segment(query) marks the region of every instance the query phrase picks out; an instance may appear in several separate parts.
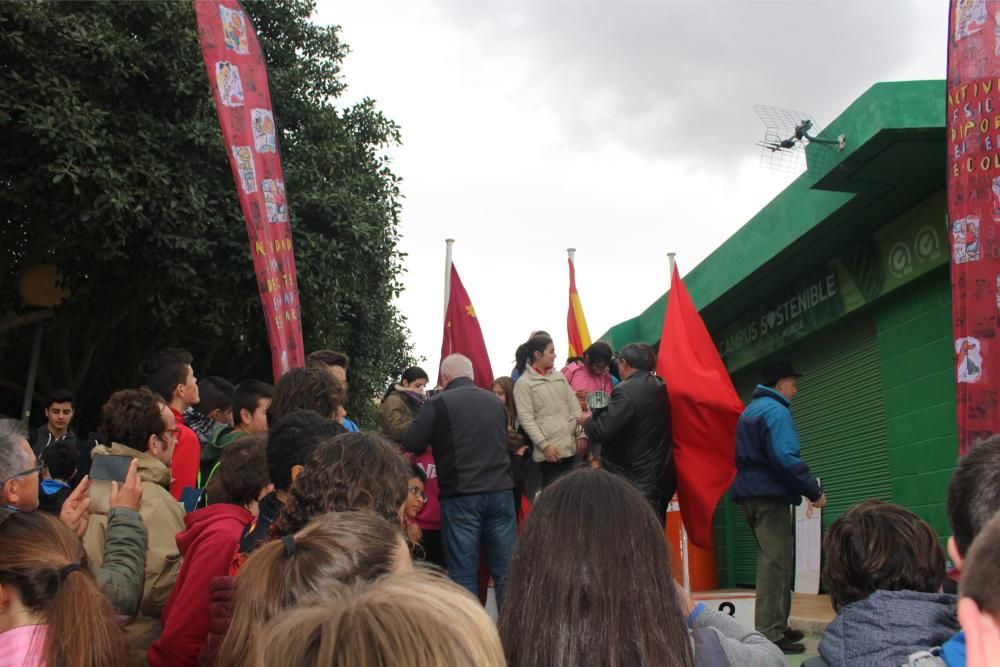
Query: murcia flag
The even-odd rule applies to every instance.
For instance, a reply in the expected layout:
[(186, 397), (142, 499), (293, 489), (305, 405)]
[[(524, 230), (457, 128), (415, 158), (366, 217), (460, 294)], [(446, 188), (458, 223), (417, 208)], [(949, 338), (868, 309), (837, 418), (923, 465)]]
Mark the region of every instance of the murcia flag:
[(476, 385), (487, 390), (492, 390), (493, 374), (479, 322), (469, 297), (462, 283), (456, 268), (452, 263), (450, 270), (450, 284), (449, 299), (446, 311), (441, 356), (442, 361), (448, 356), (456, 353), (464, 355), (472, 361)]

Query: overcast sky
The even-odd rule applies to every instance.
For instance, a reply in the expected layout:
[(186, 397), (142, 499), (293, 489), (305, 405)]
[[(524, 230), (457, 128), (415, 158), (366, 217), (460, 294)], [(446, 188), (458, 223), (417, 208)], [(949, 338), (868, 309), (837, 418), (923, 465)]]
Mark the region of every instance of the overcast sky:
[(683, 276), (788, 185), (795, 176), (762, 168), (756, 143), (765, 131), (751, 106), (765, 104), (808, 112), (823, 126), (878, 81), (945, 78), (948, 2), (934, 0), (833, 2), (577, 1), (318, 0), (317, 23), (340, 25), (351, 52), (345, 64), (346, 103), (368, 96), (402, 128), (403, 144), (391, 152), (394, 173), (402, 177), (402, 251), (407, 253), (400, 309), (407, 319), (415, 351), (434, 378), (442, 339), (445, 237), (455, 238), (454, 260), (479, 316), (496, 376), (510, 373), (515, 347), (537, 328), (554, 334), (559, 367), (566, 354), (567, 247), (576, 247), (577, 283), (592, 338), (648, 307), (667, 288), (666, 252), (675, 250)]

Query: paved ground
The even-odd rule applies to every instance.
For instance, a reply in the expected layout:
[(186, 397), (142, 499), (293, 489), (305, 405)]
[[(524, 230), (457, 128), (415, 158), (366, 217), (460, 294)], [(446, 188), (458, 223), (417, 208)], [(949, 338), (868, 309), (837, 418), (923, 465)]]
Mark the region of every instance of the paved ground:
[(789, 667), (799, 667), (803, 661), (811, 657), (819, 655), (817, 649), (820, 637), (820, 634), (807, 634), (803, 642), (806, 647), (806, 651), (803, 655), (786, 656), (786, 662)]

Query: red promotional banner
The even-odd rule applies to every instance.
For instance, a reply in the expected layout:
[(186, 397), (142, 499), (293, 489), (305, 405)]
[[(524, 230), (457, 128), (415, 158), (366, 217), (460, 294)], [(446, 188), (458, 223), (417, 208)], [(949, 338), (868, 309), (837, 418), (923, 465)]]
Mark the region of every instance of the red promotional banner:
[(948, 168), (947, 172), (948, 222), (950, 228), (954, 341), (957, 390), (957, 416), (960, 454), (976, 443), (1000, 431), (1000, 414), (998, 410), (998, 389), (1000, 385), (1000, 342), (995, 338), (1000, 302), (1000, 25), (993, 19), (1000, 16), (1000, 0), (952, 0), (950, 7), (947, 95)]
[(264, 59), (258, 40), (242, 7), (237, 0), (194, 0), (200, 44), (250, 243), (250, 249), (266, 321), (275, 380), (288, 370), (304, 364), (300, 309), (291, 232), (281, 163)]

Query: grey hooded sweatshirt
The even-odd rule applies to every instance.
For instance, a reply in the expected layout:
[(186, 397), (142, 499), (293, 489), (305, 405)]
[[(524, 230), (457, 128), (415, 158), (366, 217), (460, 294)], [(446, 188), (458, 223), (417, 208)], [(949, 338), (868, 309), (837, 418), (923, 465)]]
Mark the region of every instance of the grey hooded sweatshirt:
[(825, 631), (819, 645), (819, 653), (830, 667), (866, 667), (897, 666), (905, 664), (908, 656), (918, 651), (941, 645), (960, 630), (956, 615), (956, 596), (942, 593), (922, 593), (911, 591), (888, 591), (881, 590), (873, 593), (863, 600), (843, 607)]

